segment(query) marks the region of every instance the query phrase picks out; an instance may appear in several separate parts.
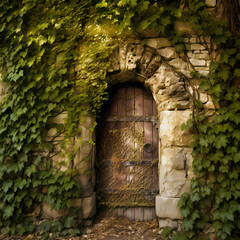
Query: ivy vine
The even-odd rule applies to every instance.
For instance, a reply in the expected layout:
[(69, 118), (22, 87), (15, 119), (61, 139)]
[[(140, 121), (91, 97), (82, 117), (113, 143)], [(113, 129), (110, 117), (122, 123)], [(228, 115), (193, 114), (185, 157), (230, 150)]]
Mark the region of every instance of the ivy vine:
[[(35, 231), (36, 227), (29, 215), (36, 207), (44, 201), (48, 202), (55, 209), (70, 208), (71, 199), (81, 195), (81, 187), (74, 178), (74, 170), (60, 171), (60, 167), (52, 164), (50, 154), (46, 156), (42, 153), (53, 152), (53, 143), (46, 142), (47, 130), (51, 124), (51, 118), (65, 111), (69, 112), (65, 124), (58, 130), (65, 133), (66, 139), (71, 139), (78, 131), (79, 118), (88, 111), (97, 114), (103, 101), (107, 98), (106, 91), (107, 87), (106, 72), (108, 65), (108, 58), (112, 51), (125, 37), (134, 36), (143, 40), (145, 32), (149, 30), (168, 37), (178, 52), (185, 52), (187, 47), (183, 40), (185, 34), (175, 31), (175, 22), (181, 20), (189, 23), (196, 36), (211, 37), (210, 45), (206, 44), (211, 57), (210, 74), (206, 77), (196, 72), (192, 75), (201, 79), (201, 89), (211, 94), (214, 103), (220, 107), (213, 114), (207, 115), (202, 104), (195, 98), (194, 119), (188, 123), (195, 126), (194, 140), (191, 144), (194, 159), (193, 168), (196, 176), (191, 183), (191, 193), (184, 193), (179, 202), (183, 219), (182, 231), (172, 234), (171, 239), (199, 239), (204, 237), (202, 233), (206, 226), (213, 225), (219, 239), (238, 239), (240, 232), (240, 178), (239, 174), (240, 148), (240, 129), (240, 94), (239, 90), (240, 72), (240, 42), (237, 28), (225, 21), (214, 15), (213, 10), (209, 9), (203, 0), (160, 0), (103, 0), (99, 1), (89, 0), (30, 0), (14, 1), (2, 0), (0, 4), (0, 55), (1, 77), (6, 87), (6, 98), (2, 99), (0, 113), (0, 228), (5, 227), (8, 234), (22, 233)], [(65, 219), (54, 223), (41, 225), (42, 229), (67, 234), (77, 234), (75, 217), (72, 209)], [(221, 57), (217, 61), (214, 46), (218, 47)], [(74, 158), (74, 152), (69, 154), (69, 162)], [(239, 11), (239, 3), (235, 0), (236, 7)], [(183, 125), (183, 129), (191, 126)], [(226, 0), (219, 3), (226, 4)]]

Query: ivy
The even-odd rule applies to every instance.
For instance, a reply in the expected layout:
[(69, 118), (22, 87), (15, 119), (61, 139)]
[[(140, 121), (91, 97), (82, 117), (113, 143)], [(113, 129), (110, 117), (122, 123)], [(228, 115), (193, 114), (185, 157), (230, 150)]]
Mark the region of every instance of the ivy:
[[(201, 90), (209, 93), (218, 109), (210, 116), (205, 114), (204, 107), (200, 101), (195, 101), (194, 118), (183, 125), (182, 129), (190, 128), (195, 130), (194, 138), (191, 144), (194, 159), (192, 167), (197, 177), (191, 181), (191, 192), (183, 194), (179, 202), (183, 219), (182, 232), (175, 232), (167, 227), (164, 233), (164, 239), (202, 239), (205, 227), (211, 225), (215, 228), (219, 239), (237, 239), (240, 227), (239, 211), (240, 186), (239, 177), (240, 147), (239, 143), (240, 105), (239, 81), (240, 73), (240, 40), (231, 31), (227, 22), (214, 17), (202, 0), (181, 1), (165, 0), (160, 1), (152, 0), (101, 0), (97, 1), (69, 0), (33, 0), (15, 1), (1, 0), (0, 5), (0, 61), (2, 82), (6, 85), (7, 97), (1, 101), (0, 112), (0, 228), (5, 227), (10, 235), (36, 231), (40, 234), (45, 233), (44, 238), (50, 237), (49, 232), (55, 232), (53, 238), (63, 234), (78, 234), (75, 210), (71, 210), (67, 216), (58, 221), (43, 222), (37, 229), (29, 215), (41, 202), (46, 201), (55, 209), (70, 208), (70, 198), (80, 197), (82, 187), (76, 182), (74, 170), (61, 171), (62, 164), (53, 166), (51, 156), (54, 146), (52, 141), (46, 141), (47, 134), (46, 130), (53, 126), (51, 118), (67, 111), (68, 115), (65, 124), (56, 126), (58, 134), (65, 133), (65, 140), (62, 147), (67, 147), (78, 132), (79, 120), (89, 111), (96, 115), (107, 98), (106, 92), (108, 85), (106, 74), (109, 65), (108, 58), (115, 47), (129, 36), (134, 36), (143, 41), (146, 29), (168, 37), (178, 52), (185, 52), (188, 46), (184, 42), (184, 34), (174, 30), (176, 21), (187, 22), (208, 50), (211, 58), (210, 74), (206, 77), (197, 72), (191, 75), (201, 79)], [(70, 163), (73, 159), (77, 149), (74, 146), (72, 151), (66, 153)], [(221, 58), (216, 60), (214, 46), (220, 49)], [(211, 37), (210, 43), (205, 42), (207, 37)]]

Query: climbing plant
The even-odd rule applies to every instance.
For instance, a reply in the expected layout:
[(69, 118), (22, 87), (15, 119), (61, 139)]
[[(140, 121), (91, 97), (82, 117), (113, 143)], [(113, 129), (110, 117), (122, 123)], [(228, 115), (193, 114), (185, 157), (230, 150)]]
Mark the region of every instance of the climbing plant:
[[(82, 112), (91, 109), (96, 112), (105, 96), (106, 83), (103, 81), (106, 53), (110, 46), (107, 42), (96, 48), (96, 42), (101, 39), (100, 34), (91, 35), (91, 29), (87, 31), (90, 26), (86, 29), (85, 25), (90, 18), (89, 11), (92, 1), (43, 1), (35, 0), (13, 1), (3, 0), (0, 4), (0, 61), (2, 81), (6, 87), (6, 98), (1, 101), (0, 118), (0, 189), (0, 228), (5, 228), (6, 233), (11, 234), (35, 231), (31, 214), (38, 205), (44, 201), (48, 202), (54, 209), (70, 208), (70, 199), (81, 195), (81, 186), (74, 180), (75, 170), (60, 171), (61, 166), (53, 165), (51, 159), (51, 154), (54, 147), (52, 142), (46, 141), (47, 133), (46, 131), (51, 124), (51, 117), (57, 116), (64, 111), (68, 111), (69, 115), (66, 126), (60, 126), (59, 131), (64, 131), (67, 139), (74, 135), (77, 131), (77, 118)], [(80, 233), (74, 230), (75, 219), (71, 214), (65, 220), (50, 228), (51, 224), (40, 224), (40, 230), (61, 232), (68, 233)], [(78, 46), (84, 42), (90, 48), (83, 51)], [(84, 54), (88, 56), (87, 60), (83, 63)], [(98, 54), (99, 64), (94, 59)], [(75, 67), (79, 67), (77, 73), (73, 71)]]
[[(239, 95), (240, 61), (240, 47), (239, 32), (233, 21), (239, 22), (239, 1), (233, 1), (235, 5), (233, 17), (227, 12), (220, 14), (207, 7), (203, 0), (164, 0), (160, 1), (152, 0), (90, 0), (86, 1), (80, 0), (21, 0), (17, 1), (1, 0), (0, 5), (0, 55), (1, 77), (6, 87), (6, 98), (1, 100), (0, 119), (0, 228), (5, 227), (8, 234), (31, 232), (35, 229), (33, 221), (29, 215), (39, 203), (46, 201), (55, 209), (70, 207), (70, 199), (79, 196), (81, 187), (74, 179), (74, 170), (59, 171), (60, 167), (52, 164), (51, 155), (53, 144), (46, 141), (47, 131), (53, 117), (67, 110), (68, 114), (66, 122), (59, 130), (65, 133), (66, 138), (70, 139), (77, 133), (80, 116), (89, 111), (96, 115), (106, 97), (107, 84), (106, 71), (108, 64), (108, 56), (121, 40), (131, 35), (143, 41), (146, 31), (153, 31), (168, 37), (178, 52), (185, 52), (187, 47), (183, 40), (185, 34), (175, 31), (175, 23), (180, 20), (188, 23), (196, 36), (211, 37), (210, 45), (206, 43), (211, 57), (210, 74), (206, 77), (195, 71), (192, 76), (202, 79), (201, 89), (211, 94), (217, 107), (215, 112), (208, 114), (199, 100), (194, 98), (194, 119), (188, 123), (195, 125), (194, 140), (191, 145), (194, 157), (193, 168), (196, 176), (191, 183), (191, 193), (184, 193), (179, 202), (183, 219), (182, 232), (173, 234), (171, 239), (198, 239), (207, 225), (214, 225), (219, 239), (234, 239), (238, 237), (240, 226), (239, 214), (240, 210), (239, 147), (240, 102)], [(51, 223), (52, 229), (59, 231), (64, 228), (68, 229), (66, 233), (79, 233), (73, 230), (74, 218), (70, 213), (67, 218), (59, 223)], [(219, 4), (231, 10), (227, 1), (221, 0)], [(52, 230), (46, 225), (42, 224), (43, 230)], [(70, 162), (74, 156), (74, 152), (68, 156)], [(220, 53), (220, 59), (216, 59), (216, 52)], [(182, 128), (193, 127), (184, 124)]]

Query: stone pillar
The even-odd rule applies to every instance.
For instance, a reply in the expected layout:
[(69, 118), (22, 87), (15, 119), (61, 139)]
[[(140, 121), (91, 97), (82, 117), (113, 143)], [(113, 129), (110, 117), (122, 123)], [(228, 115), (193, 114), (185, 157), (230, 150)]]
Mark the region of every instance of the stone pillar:
[(191, 134), (187, 131), (181, 131), (181, 124), (186, 122), (191, 116), (191, 110), (177, 111), (164, 111), (160, 112), (160, 124), (159, 133), (161, 145), (160, 154), (159, 177), (160, 175), (160, 194), (156, 198), (156, 214), (159, 219), (159, 225), (161, 229), (167, 226), (178, 227), (178, 223), (181, 218), (180, 210), (177, 206), (177, 203), (183, 193), (190, 190), (190, 180), (192, 176), (191, 167), (192, 160), (191, 155), (191, 149), (188, 148), (192, 138)]
[(86, 225), (92, 225), (93, 218), (96, 212), (96, 195), (94, 191), (95, 187), (95, 171), (94, 167), (95, 155), (95, 146), (93, 142), (95, 141), (95, 133), (93, 127), (95, 122), (95, 118), (89, 114), (90, 115), (83, 116), (80, 120), (80, 124), (79, 126), (80, 132), (79, 136), (76, 137), (76, 141), (79, 146), (76, 156), (74, 160), (74, 169), (76, 169), (76, 176), (82, 187), (82, 211), (83, 223)]

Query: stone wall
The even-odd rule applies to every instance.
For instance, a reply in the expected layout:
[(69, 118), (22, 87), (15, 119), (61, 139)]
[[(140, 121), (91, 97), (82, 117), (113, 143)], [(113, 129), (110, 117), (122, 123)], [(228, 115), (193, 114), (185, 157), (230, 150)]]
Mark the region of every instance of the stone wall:
[[(190, 132), (181, 130), (181, 125), (187, 121), (192, 115), (192, 103), (194, 98), (203, 102), (205, 108), (211, 110), (215, 108), (210, 97), (199, 90), (199, 80), (190, 76), (191, 71), (195, 70), (204, 75), (209, 74), (210, 54), (209, 56), (210, 40), (211, 39), (190, 35), (184, 39), (187, 47), (186, 55), (182, 53), (177, 53), (169, 41), (165, 38), (147, 38), (144, 45), (135, 40), (130, 40), (128, 44), (119, 47), (119, 50), (114, 52), (110, 60), (112, 65), (109, 69), (109, 80), (112, 85), (121, 82), (133, 81), (142, 82), (146, 87), (150, 89), (157, 104), (158, 109), (160, 149), (159, 156), (159, 194), (156, 198), (156, 213), (159, 220), (159, 225), (161, 229), (167, 226), (178, 227), (181, 220), (181, 215), (177, 203), (183, 193), (190, 191), (190, 181), (194, 176), (192, 169), (192, 161), (191, 150), (189, 147), (192, 137)], [(181, 27), (181, 23), (178, 27)]]
[[(155, 38), (146, 38), (144, 46), (137, 39), (130, 39), (126, 44), (121, 46), (114, 51), (110, 59), (111, 66), (108, 70), (108, 74), (109, 86), (124, 82), (133, 81), (140, 82), (151, 91), (154, 99), (158, 107), (159, 137), (160, 141), (159, 162), (159, 194), (156, 198), (156, 214), (159, 220), (159, 226), (162, 228), (167, 226), (178, 227), (181, 220), (180, 212), (177, 206), (177, 203), (182, 193), (190, 190), (190, 180), (194, 176), (191, 168), (192, 164), (191, 149), (188, 147), (192, 137), (190, 132), (181, 130), (181, 124), (187, 121), (192, 116), (192, 103), (193, 91), (198, 90), (199, 80), (191, 77), (190, 72), (194, 69), (207, 76), (210, 60), (208, 50), (210, 42), (208, 38), (204, 39), (192, 35), (184, 40), (187, 45), (187, 57), (181, 53), (177, 53), (169, 41), (165, 37)], [(95, 134), (92, 130), (95, 120), (91, 114), (87, 113), (79, 120), (79, 135), (75, 139), (71, 139), (67, 147), (68, 151), (72, 149), (71, 140), (77, 148), (76, 156), (73, 162), (69, 162), (64, 149), (60, 146), (64, 139), (64, 134), (59, 134), (56, 128), (50, 128), (46, 140), (54, 144), (54, 151), (50, 153), (45, 152), (45, 157), (49, 156), (53, 159), (54, 165), (65, 161), (65, 164), (60, 166), (62, 171), (73, 167), (77, 173), (76, 178), (82, 186), (82, 194), (80, 198), (76, 199), (72, 199), (71, 205), (78, 207), (78, 220), (85, 225), (91, 225), (96, 211), (95, 174), (95, 148), (97, 147), (90, 142), (95, 139)], [(31, 215), (43, 219), (49, 218), (56, 219), (67, 214), (68, 211), (56, 211), (52, 209), (48, 203), (44, 202), (40, 207), (39, 205)], [(206, 109), (215, 109), (210, 97), (204, 93), (198, 92), (197, 98), (203, 102)], [(68, 113), (63, 112), (51, 120), (53, 124), (63, 124)], [(0, 84), (0, 98), (4, 99), (5, 95), (5, 87)], [(190, 82), (186, 81), (187, 78)]]

